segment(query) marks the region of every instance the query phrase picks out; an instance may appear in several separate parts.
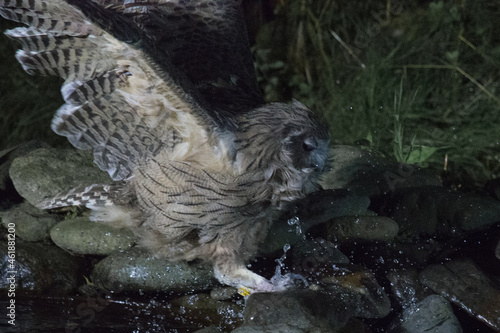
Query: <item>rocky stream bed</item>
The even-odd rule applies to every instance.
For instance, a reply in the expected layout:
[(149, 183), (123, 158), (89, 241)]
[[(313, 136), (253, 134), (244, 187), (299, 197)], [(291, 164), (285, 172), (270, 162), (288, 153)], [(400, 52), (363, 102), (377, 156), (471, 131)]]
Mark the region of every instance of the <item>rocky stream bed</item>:
[(500, 332), (500, 182), (494, 179), (486, 187), (467, 192), (443, 186), (438, 172), (411, 165), (399, 164), (358, 147), (333, 146), (333, 167), (323, 179), (324, 190), (313, 194), (297, 203), (276, 222), (251, 269), (269, 278), (276, 274), (300, 273), (296, 288), (281, 293), (255, 293), (244, 299), (234, 288), (222, 286), (215, 280), (210, 265), (198, 262), (171, 262), (153, 257), (146, 251), (135, 246), (134, 234), (125, 229), (116, 229), (89, 221), (87, 211), (75, 208), (44, 211), (34, 208), (42, 199), (72, 187), (110, 181), (107, 175), (95, 166), (89, 153), (70, 149), (54, 149), (37, 141), (0, 152), (0, 216), (2, 223), (0, 243), (0, 304), (2, 316), (0, 332), (340, 332), (441, 333), (464, 332)]

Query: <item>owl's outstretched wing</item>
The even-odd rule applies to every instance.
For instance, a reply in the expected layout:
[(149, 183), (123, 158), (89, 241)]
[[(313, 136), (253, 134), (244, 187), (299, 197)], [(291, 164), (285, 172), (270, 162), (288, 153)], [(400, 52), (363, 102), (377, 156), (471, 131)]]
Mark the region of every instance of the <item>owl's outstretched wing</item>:
[[(132, 19), (109, 8), (99, 7), (99, 3), (88, 0), (39, 0), (0, 0), (0, 15), (8, 19), (23, 23), (29, 26), (6, 31), (7, 36), (21, 42), (23, 49), (18, 51), (16, 57), (29, 74), (57, 75), (65, 79), (61, 92), (66, 103), (57, 112), (53, 120), (52, 127), (55, 132), (68, 138), (75, 147), (83, 149), (93, 149), (96, 164), (111, 175), (114, 180), (122, 180), (132, 176), (134, 166), (140, 161), (174, 147), (179, 142), (196, 145), (223, 130), (221, 117), (207, 105), (201, 106), (187, 79), (183, 81), (179, 75), (168, 72), (172, 64), (167, 62), (160, 66), (150, 52), (140, 49), (141, 44), (146, 42), (141, 31)], [(123, 3), (135, 3), (128, 0)], [(105, 31), (106, 26), (113, 27)]]
[(136, 23), (144, 34), (144, 46), (160, 64), (171, 64), (189, 78), (203, 98), (215, 109), (228, 112), (228, 118), (232, 113), (248, 111), (264, 103), (256, 79), (240, 0), (200, 0), (194, 1), (172, 0), (106, 0), (109, 7), (122, 12)]

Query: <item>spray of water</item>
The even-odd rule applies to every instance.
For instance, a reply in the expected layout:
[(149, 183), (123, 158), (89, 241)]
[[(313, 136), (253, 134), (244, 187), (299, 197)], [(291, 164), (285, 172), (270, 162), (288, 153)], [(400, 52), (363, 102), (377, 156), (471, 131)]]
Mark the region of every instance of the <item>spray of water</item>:
[[(299, 235), (303, 234), (303, 232), (301, 226), (299, 217), (295, 216), (286, 221), (289, 226), (295, 226), (295, 231), (297, 235)], [(285, 246), (289, 246), (291, 245), (285, 244)]]
[(285, 268), (284, 260), (285, 262), (287, 251), (291, 248), (290, 244), (285, 244), (283, 248), (284, 254), (278, 259), (276, 259), (277, 265), (275, 269), (275, 274), (271, 279), (271, 283), (276, 286), (283, 290), (289, 289), (291, 287), (295, 286), (297, 280), (301, 282), (304, 286), (308, 287), (308, 282), (302, 275), (294, 273), (289, 273), (283, 274), (281, 270)]

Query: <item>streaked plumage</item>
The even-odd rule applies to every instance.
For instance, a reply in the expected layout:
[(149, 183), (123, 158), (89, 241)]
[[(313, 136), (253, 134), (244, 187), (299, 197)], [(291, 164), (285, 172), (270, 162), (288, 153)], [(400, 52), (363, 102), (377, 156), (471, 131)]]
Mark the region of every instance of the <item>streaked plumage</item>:
[(256, 82), (239, 2), (232, 0), (202, 0), (198, 1), (168, 0), (39, 0), (0, 0), (0, 16), (29, 25), (7, 31), (7, 36), (19, 41), (23, 47), (15, 56), (29, 74), (58, 75), (65, 79), (61, 92), (66, 103), (57, 112), (51, 125), (55, 132), (66, 137), (76, 148), (93, 150), (95, 163), (115, 180), (115, 184), (96, 184), (46, 201), (43, 209), (71, 205), (85, 205), (93, 210), (92, 218), (97, 221), (130, 226), (140, 237), (141, 243), (158, 255), (174, 259), (192, 260), (198, 258), (213, 262), (216, 277), (223, 283), (259, 291), (280, 289), (244, 266), (255, 253), (277, 212), (288, 203), (317, 189), (316, 180), (327, 162), (328, 134), (326, 127), (303, 104), (264, 104)]

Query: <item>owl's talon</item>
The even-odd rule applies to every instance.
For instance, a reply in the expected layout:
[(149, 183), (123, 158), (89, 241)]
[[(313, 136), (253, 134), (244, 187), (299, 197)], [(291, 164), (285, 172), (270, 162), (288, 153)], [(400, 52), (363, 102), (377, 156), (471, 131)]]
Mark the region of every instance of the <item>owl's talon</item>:
[(252, 292), (253, 291), (249, 288), (248, 287), (240, 286), (238, 289), (238, 293), (243, 296), (245, 297), (250, 295)]

